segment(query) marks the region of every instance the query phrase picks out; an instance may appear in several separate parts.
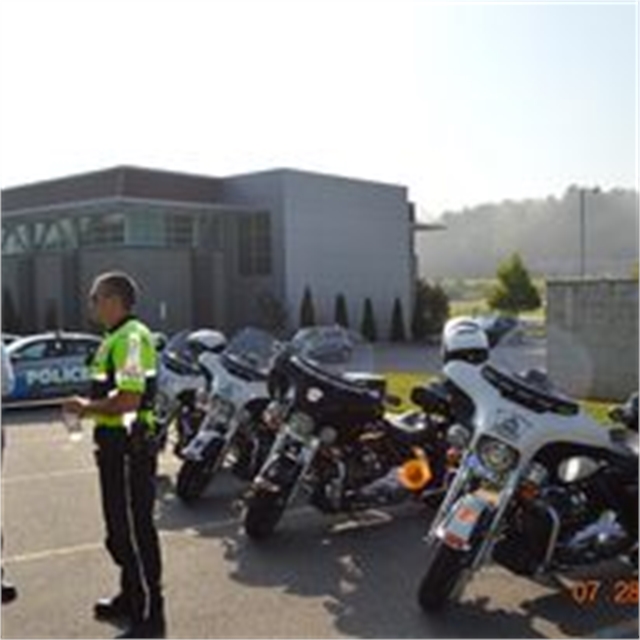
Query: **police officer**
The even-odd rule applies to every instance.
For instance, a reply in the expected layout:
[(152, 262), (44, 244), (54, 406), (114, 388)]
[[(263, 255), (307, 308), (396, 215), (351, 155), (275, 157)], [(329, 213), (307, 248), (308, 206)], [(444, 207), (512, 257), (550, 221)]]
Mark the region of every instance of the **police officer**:
[(120, 591), (115, 597), (98, 601), (93, 609), (97, 618), (112, 621), (126, 621), (130, 625), (120, 638), (141, 638), (164, 637), (165, 623), (161, 579), (161, 556), (158, 537), (153, 517), (155, 495), (156, 449), (153, 444), (155, 429), (152, 410), (156, 384), (156, 352), (152, 335), (147, 327), (132, 314), (138, 287), (126, 273), (110, 272), (97, 277), (91, 286), (90, 299), (93, 315), (106, 328), (106, 334), (91, 364), (92, 387), (91, 398), (73, 397), (64, 403), (64, 409), (95, 420), (94, 437), (106, 534), (106, 548), (120, 570)]

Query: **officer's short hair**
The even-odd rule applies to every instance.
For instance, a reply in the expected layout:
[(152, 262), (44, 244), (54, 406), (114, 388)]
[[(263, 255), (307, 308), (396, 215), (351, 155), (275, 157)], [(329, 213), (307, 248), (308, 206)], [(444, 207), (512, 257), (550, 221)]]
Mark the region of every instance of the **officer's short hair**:
[(101, 274), (95, 279), (93, 287), (94, 290), (98, 288), (107, 295), (117, 296), (122, 302), (124, 307), (129, 310), (135, 305), (137, 298), (138, 290), (138, 286), (133, 278), (124, 272), (113, 271)]

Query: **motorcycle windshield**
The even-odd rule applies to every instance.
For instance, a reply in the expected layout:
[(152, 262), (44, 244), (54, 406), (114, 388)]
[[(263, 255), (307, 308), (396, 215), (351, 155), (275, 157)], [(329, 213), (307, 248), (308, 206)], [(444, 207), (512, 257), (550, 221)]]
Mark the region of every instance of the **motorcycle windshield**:
[[(160, 355), (160, 362), (162, 366), (172, 371), (186, 375), (192, 375), (197, 372), (198, 368), (197, 355), (190, 347), (187, 339), (191, 333), (191, 330), (187, 329), (174, 334), (167, 343)], [(179, 372), (178, 369), (185, 369)]]
[(239, 365), (262, 376), (266, 376), (270, 370), (274, 360), (282, 348), (282, 344), (272, 335), (264, 330), (253, 327), (247, 327), (236, 333), (228, 344), (223, 354), (226, 361), (231, 361), (234, 365)]
[(295, 386), (299, 403), (309, 410), (346, 415), (357, 407), (363, 408), (363, 414), (376, 413), (381, 407), (387, 391), (385, 378), (377, 371), (375, 354), (372, 345), (357, 333), (338, 326), (314, 326), (301, 329), (292, 337), (288, 351), (291, 357), (286, 369), (287, 386)]
[(298, 355), (314, 362), (317, 366), (326, 367), (332, 370), (335, 366), (351, 364), (355, 356), (363, 362), (359, 366), (371, 371), (372, 365), (372, 358), (362, 356), (370, 356), (371, 347), (362, 336), (353, 331), (344, 328), (338, 325), (317, 325), (299, 329), (293, 336), (290, 342), (291, 350)]

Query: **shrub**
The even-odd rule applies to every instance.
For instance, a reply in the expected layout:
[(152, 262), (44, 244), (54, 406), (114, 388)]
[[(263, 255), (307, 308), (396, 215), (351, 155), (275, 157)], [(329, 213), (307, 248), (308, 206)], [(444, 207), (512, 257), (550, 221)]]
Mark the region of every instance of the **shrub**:
[(345, 328), (349, 327), (348, 313), (345, 296), (341, 293), (336, 296), (334, 314), (334, 319), (335, 323)]
[(300, 318), (299, 327), (315, 326), (315, 312), (313, 300), (310, 288), (307, 286), (305, 289), (300, 310)]
[(400, 299), (396, 297), (394, 303), (392, 314), (390, 339), (394, 342), (404, 342), (406, 339), (405, 327), (402, 307)]
[(361, 325), (361, 332), (362, 336), (371, 342), (375, 342), (377, 339), (377, 329), (373, 307), (371, 299), (367, 297), (364, 302), (364, 310)]
[(517, 314), (521, 311), (534, 310), (541, 306), (540, 296), (529, 275), (528, 271), (524, 265), (519, 253), (515, 253), (499, 264), (497, 271), (498, 282), (490, 291), (487, 302), (490, 308), (511, 313)]
[(416, 341), (424, 340), (431, 335), (440, 334), (449, 315), (449, 299), (443, 288), (438, 284), (431, 285), (425, 280), (419, 280), (416, 284), (416, 289), (414, 306), (411, 325), (412, 338)]

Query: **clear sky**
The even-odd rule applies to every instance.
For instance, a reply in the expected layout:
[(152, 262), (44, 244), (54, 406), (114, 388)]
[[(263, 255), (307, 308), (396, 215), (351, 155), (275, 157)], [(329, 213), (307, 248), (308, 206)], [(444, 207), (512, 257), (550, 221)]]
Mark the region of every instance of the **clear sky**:
[(569, 184), (637, 188), (637, 79), (638, 3), (438, 3), (414, 0), (0, 0), (0, 186), (5, 187), (123, 164), (221, 176), (280, 167), (299, 168), (406, 185), (425, 216), (486, 202), (561, 194)]

